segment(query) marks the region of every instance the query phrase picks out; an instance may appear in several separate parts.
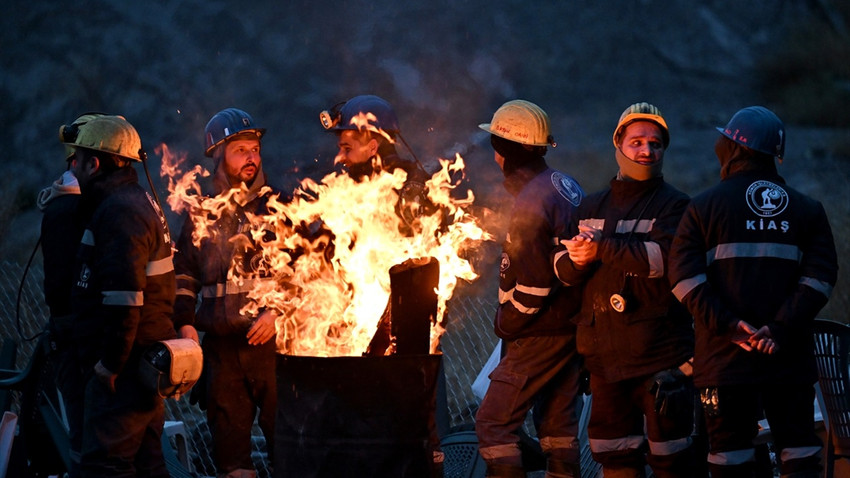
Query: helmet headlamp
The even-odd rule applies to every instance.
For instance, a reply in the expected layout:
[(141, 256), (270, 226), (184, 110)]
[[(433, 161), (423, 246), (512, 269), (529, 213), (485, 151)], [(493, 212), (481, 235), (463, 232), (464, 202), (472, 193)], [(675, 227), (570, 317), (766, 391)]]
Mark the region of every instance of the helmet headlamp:
[(326, 130), (330, 130), (340, 123), (341, 115), (340, 111), (342, 107), (347, 102), (340, 102), (335, 105), (329, 110), (325, 110), (321, 112), (319, 116), (321, 124)]

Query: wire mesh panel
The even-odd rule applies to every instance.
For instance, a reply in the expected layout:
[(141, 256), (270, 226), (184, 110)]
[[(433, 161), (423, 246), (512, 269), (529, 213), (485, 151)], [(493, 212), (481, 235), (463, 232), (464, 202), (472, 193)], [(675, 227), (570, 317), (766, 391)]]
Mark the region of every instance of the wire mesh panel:
[(446, 382), (448, 413), (451, 427), (455, 428), (468, 424), (474, 423), (474, 415), (480, 400), (473, 394), (471, 386), (499, 339), (492, 333), (492, 320), (495, 310), (495, 304), (481, 297), (467, 296), (455, 297), (450, 303), (448, 311), (449, 316), (446, 331), (441, 339), (441, 344)]

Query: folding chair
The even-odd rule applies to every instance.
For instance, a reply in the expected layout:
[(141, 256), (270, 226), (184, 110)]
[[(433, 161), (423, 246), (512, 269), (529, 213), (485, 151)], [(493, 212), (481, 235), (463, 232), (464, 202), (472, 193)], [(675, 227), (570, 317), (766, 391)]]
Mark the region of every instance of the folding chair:
[(818, 380), (823, 398), (823, 404), (826, 414), (827, 435), (825, 473), (826, 478), (833, 478), (836, 459), (842, 457), (850, 458), (850, 373), (848, 359), (850, 352), (850, 326), (829, 320), (817, 319), (814, 323), (814, 344), (818, 373)]

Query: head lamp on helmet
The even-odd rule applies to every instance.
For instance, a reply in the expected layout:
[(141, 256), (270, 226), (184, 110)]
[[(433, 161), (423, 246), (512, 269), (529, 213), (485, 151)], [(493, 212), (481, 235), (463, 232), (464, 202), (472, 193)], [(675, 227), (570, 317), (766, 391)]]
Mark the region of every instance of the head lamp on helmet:
[(524, 100), (513, 100), (505, 103), (495, 112), (490, 123), (479, 124), (479, 128), (496, 136), (521, 144), (531, 146), (556, 146), (550, 130), (550, 123), (549, 118), (545, 111), (535, 104)]
[(59, 141), (65, 145), (65, 156), (67, 162), (74, 158), (75, 150), (71, 145), (75, 143), (80, 127), (96, 117), (103, 116), (103, 113), (97, 113), (93, 112), (81, 115), (70, 124), (60, 126), (59, 131)]
[(134, 161), (142, 161), (144, 157), (140, 136), (134, 128), (123, 116), (99, 115), (78, 126), (78, 131), (73, 140), (63, 143), (74, 148), (82, 148), (116, 155)]
[(784, 123), (770, 110), (761, 106), (751, 106), (742, 109), (735, 113), (725, 127), (716, 128), (722, 135), (743, 146), (759, 152), (780, 158), (784, 157), (785, 145), (785, 138)]
[(321, 111), (320, 116), (320, 122), (325, 129), (330, 131), (357, 130), (365, 130), (382, 133), (390, 139), (400, 131), (397, 115), (389, 103), (382, 98), (372, 95), (356, 96), (345, 102), (336, 104), (329, 110)]
[(654, 105), (644, 102), (640, 102), (632, 105), (623, 111), (613, 134), (613, 142), (615, 147), (619, 149), (623, 132), (628, 125), (636, 121), (649, 121), (658, 125), (661, 130), (663, 143), (665, 148), (669, 145), (670, 138), (668, 127), (659, 109)]
[(213, 151), (219, 146), (236, 135), (250, 135), (254, 136), (259, 140), (265, 133), (266, 129), (257, 127), (252, 117), (245, 111), (235, 108), (227, 108), (218, 112), (210, 119), (205, 128), (205, 155), (209, 157), (213, 157)]

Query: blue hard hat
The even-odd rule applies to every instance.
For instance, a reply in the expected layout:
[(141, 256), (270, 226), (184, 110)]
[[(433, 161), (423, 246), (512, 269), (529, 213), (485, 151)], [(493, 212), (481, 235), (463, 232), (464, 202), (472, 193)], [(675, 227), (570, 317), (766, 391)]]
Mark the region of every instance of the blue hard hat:
[(211, 157), (214, 149), (231, 137), (238, 134), (253, 133), (259, 140), (265, 133), (266, 129), (256, 127), (253, 119), (249, 114), (242, 110), (235, 108), (227, 108), (218, 112), (210, 119), (205, 128), (205, 155)]
[(324, 111), (320, 113), (320, 119), (325, 129), (334, 131), (347, 130), (356, 130), (361, 128), (356, 124), (352, 124), (352, 119), (361, 114), (374, 116), (369, 119), (367, 129), (375, 128), (393, 135), (399, 133), (399, 127), (397, 115), (389, 103), (380, 97), (372, 95), (359, 95), (343, 103), (339, 103), (329, 110)]
[(742, 109), (735, 113), (726, 126), (716, 128), (722, 135), (741, 145), (759, 152), (782, 158), (785, 150), (785, 130), (783, 122), (770, 110), (761, 106), (751, 106)]

